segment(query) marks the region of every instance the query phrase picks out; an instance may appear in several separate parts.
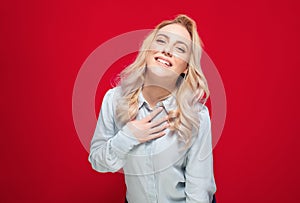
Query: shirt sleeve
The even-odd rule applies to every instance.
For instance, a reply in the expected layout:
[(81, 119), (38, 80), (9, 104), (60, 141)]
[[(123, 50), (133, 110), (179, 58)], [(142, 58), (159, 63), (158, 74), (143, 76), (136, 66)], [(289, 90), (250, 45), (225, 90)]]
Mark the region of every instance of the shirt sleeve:
[(195, 139), (191, 147), (188, 152), (187, 157), (186, 169), (185, 173), (186, 177), (186, 186), (185, 190), (186, 194), (186, 203), (211, 203), (212, 201), (213, 195), (216, 191), (216, 186), (214, 178), (213, 165), (212, 142), (211, 125), (209, 113), (208, 108), (204, 105), (202, 109), (199, 113), (200, 119), (200, 125), (198, 135)]
[(103, 99), (102, 105), (97, 123), (91, 143), (89, 158), (92, 168), (99, 172), (115, 172), (121, 169), (125, 165), (126, 161), (126, 156), (139, 142), (135, 137), (131, 135), (130, 131), (126, 125), (120, 130), (116, 130), (116, 126), (114, 108), (114, 94), (117, 88), (113, 88), (108, 91), (105, 95)]

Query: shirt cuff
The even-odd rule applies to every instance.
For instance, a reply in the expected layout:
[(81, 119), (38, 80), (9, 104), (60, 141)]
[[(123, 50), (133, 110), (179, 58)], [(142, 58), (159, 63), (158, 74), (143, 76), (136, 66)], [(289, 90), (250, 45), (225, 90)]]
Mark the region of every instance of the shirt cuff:
[(134, 137), (130, 135), (132, 133), (126, 124), (112, 139), (111, 144), (112, 148), (117, 154), (120, 158), (125, 158), (128, 153), (137, 145), (141, 143)]

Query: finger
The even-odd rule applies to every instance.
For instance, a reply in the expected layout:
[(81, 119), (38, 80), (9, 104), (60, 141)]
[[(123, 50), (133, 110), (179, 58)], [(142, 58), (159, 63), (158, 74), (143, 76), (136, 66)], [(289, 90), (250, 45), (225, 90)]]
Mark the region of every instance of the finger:
[(152, 128), (148, 131), (149, 133), (150, 134), (154, 134), (162, 131), (169, 127), (169, 126), (168, 122), (167, 124), (162, 125)]
[(164, 116), (166, 117), (163, 117), (155, 121), (151, 122), (150, 127), (152, 128), (159, 125), (168, 120), (168, 116)]
[(147, 122), (151, 121), (156, 115), (162, 111), (162, 107), (160, 107), (158, 108), (153, 111), (148, 115), (144, 118), (140, 120)]
[(158, 133), (152, 134), (148, 136), (148, 140), (152, 140), (163, 136), (167, 133), (164, 132), (160, 132)]

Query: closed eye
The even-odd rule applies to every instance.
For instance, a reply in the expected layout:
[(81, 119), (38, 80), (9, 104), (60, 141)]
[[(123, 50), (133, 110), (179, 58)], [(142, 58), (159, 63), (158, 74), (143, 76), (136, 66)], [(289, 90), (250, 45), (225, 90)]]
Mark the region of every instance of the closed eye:
[(186, 51), (184, 48), (180, 47), (176, 47), (177, 50), (182, 53), (185, 53)]
[(156, 42), (158, 42), (160, 44), (165, 44), (167, 42), (165, 40), (161, 39), (157, 39)]

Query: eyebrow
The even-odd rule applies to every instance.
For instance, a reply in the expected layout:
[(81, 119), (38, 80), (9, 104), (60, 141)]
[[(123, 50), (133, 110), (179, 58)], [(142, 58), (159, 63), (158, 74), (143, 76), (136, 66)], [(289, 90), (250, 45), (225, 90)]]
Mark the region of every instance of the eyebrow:
[[(189, 47), (185, 42), (181, 41), (176, 41), (176, 43), (179, 43), (185, 45), (188, 50), (189, 48)], [(164, 34), (159, 33), (158, 35), (157, 33), (157, 37), (160, 36), (162, 36), (168, 39), (169, 39), (169, 36), (168, 36)]]

